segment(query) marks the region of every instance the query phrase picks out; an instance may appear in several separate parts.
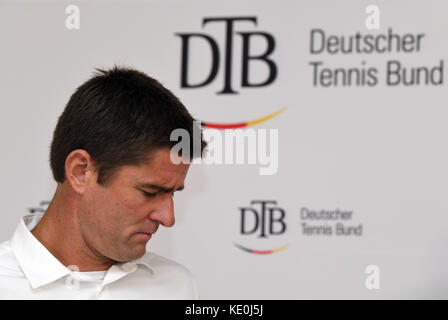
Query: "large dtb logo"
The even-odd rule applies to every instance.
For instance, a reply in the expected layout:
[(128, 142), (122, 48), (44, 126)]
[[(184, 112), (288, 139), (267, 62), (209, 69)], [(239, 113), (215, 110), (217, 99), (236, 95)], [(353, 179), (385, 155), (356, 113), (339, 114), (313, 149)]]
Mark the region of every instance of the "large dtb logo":
[[(275, 46), (275, 40), (273, 36), (267, 32), (259, 31), (248, 32), (246, 31), (235, 32), (236, 25), (248, 24), (257, 26), (257, 17), (252, 16), (250, 17), (212, 17), (204, 18), (202, 22), (202, 28), (206, 28), (209, 24), (220, 23), (224, 25), (224, 37), (225, 41), (224, 46), (224, 56), (221, 60), (219, 43), (212, 35), (204, 33), (176, 33), (181, 39), (181, 88), (198, 88), (203, 87), (213, 82), (216, 78), (221, 66), (224, 70), (223, 89), (217, 94), (235, 94), (239, 93), (232, 88), (232, 63), (233, 47), (235, 35), (240, 36), (242, 41), (241, 50), (241, 87), (261, 87), (269, 85), (276, 79), (277, 73), (277, 66), (270, 56), (274, 52)], [(210, 49), (208, 54), (211, 54), (212, 60), (211, 67), (208, 74), (202, 81), (194, 83), (190, 82), (189, 77), (190, 73), (195, 71), (189, 69), (190, 53), (191, 47), (195, 41), (205, 41)], [(255, 82), (250, 77), (250, 69), (252, 61), (257, 61), (266, 65), (268, 69), (268, 74), (266, 78), (261, 81)], [(256, 36), (266, 43), (266, 48), (264, 52), (253, 55), (251, 49), (251, 45)]]
[[(244, 236), (250, 235), (254, 235), (258, 238), (267, 238), (271, 236), (275, 236), (284, 234), (287, 228), (285, 221), (284, 222), (286, 213), (285, 210), (278, 206), (276, 201), (269, 200), (253, 200), (250, 207), (240, 207), (240, 234)], [(235, 246), (247, 252), (257, 254), (270, 254), (281, 251), (287, 248), (289, 244), (280, 247), (275, 249), (265, 250), (252, 249), (242, 246), (239, 244), (235, 243)]]

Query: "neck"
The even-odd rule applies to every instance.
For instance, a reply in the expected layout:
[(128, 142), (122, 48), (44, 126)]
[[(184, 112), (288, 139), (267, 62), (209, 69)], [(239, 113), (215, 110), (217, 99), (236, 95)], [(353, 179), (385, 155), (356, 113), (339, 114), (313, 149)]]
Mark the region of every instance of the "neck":
[(54, 196), (41, 220), (31, 232), (49, 251), (54, 256), (65, 266), (76, 266), (81, 271), (99, 271), (108, 269), (116, 262), (99, 253), (86, 242), (81, 231), (78, 216), (78, 207), (75, 199), (76, 195), (71, 195), (63, 186), (59, 184)]

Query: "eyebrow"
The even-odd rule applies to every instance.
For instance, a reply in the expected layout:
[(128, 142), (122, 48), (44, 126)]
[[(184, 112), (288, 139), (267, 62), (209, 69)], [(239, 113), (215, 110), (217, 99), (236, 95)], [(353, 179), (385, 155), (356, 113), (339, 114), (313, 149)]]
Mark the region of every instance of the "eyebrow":
[(184, 184), (182, 184), (178, 189), (163, 187), (165, 186), (149, 183), (142, 183), (137, 185), (139, 186), (137, 187), (144, 188), (157, 189), (161, 191), (166, 192), (182, 191), (184, 188)]

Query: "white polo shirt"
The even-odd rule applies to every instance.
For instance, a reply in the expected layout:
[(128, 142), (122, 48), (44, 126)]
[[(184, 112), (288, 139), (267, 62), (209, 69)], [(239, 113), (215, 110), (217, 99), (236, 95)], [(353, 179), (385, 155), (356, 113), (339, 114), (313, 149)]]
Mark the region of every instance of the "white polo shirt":
[(127, 262), (114, 264), (107, 271), (77, 272), (76, 268), (66, 267), (41, 244), (30, 231), (38, 222), (43, 214), (25, 215), (18, 225), (11, 239), (0, 244), (0, 299), (199, 299), (196, 284), (190, 272), (182, 265), (153, 253), (148, 252), (141, 258)]

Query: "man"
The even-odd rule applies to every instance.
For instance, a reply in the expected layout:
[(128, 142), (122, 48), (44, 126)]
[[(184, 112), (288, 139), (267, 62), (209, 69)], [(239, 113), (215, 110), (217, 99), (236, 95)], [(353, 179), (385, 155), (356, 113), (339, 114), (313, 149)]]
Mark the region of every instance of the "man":
[[(194, 120), (179, 100), (158, 82), (141, 72), (127, 68), (116, 67), (107, 71), (101, 70), (75, 91), (58, 121), (51, 146), (50, 161), (53, 176), (58, 184), (54, 197), (43, 215), (26, 215), (19, 224), (10, 241), (0, 244), (0, 298), (7, 299), (198, 299), (196, 284), (190, 272), (183, 266), (146, 250), (146, 245), (160, 225), (170, 227), (174, 225), (173, 193), (182, 190), (189, 167), (188, 160), (175, 165), (170, 159), (170, 149), (176, 142), (170, 140), (170, 135), (173, 130), (180, 128), (187, 130), (192, 138)], [(206, 144), (201, 138), (201, 154), (195, 154), (192, 150), (190, 159), (201, 155)]]

